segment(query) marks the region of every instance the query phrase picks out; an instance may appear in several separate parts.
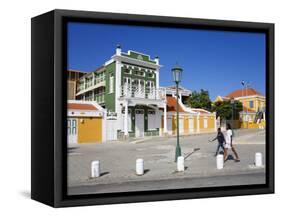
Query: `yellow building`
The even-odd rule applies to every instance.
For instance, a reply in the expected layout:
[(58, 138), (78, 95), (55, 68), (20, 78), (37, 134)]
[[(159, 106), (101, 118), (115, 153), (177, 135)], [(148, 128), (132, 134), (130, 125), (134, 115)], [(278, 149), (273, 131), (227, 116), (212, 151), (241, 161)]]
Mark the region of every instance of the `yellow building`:
[(68, 144), (96, 143), (99, 143), (105, 141), (105, 130), (106, 128), (105, 113), (104, 109), (95, 102), (89, 102), (72, 100), (68, 100), (68, 117), (67, 121), (68, 137)]
[[(203, 109), (190, 108), (186, 107), (179, 99), (179, 135), (187, 135), (191, 134), (200, 133), (214, 132), (217, 130), (216, 113), (212, 113), (208, 111)], [(166, 96), (167, 110), (167, 130), (169, 135), (176, 135), (177, 128), (176, 109), (176, 98), (172, 96)], [(163, 132), (164, 124), (164, 120), (162, 120), (162, 127), (161, 132)]]
[(266, 99), (263, 95), (254, 89), (253, 88), (249, 88), (245, 89), (246, 88), (242, 89), (236, 90), (224, 97), (218, 96), (215, 101), (215, 102), (220, 101), (224, 101), (233, 99), (241, 102), (243, 106), (243, 110), (240, 113), (240, 120), (241, 128), (264, 128), (265, 126), (265, 117)]

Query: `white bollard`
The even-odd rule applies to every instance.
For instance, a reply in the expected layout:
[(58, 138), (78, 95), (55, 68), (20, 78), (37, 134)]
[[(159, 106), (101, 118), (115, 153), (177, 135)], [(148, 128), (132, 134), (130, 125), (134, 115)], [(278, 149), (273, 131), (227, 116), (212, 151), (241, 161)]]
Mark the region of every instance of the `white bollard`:
[(223, 169), (224, 163), (224, 156), (222, 154), (218, 154), (220, 155), (217, 155), (216, 160), (217, 169), (220, 169), (218, 170)]
[(258, 167), (262, 167), (262, 153), (256, 153), (255, 156), (255, 166)]
[(91, 178), (95, 178), (100, 176), (100, 165), (99, 161), (92, 161), (91, 166)]
[(179, 172), (183, 172), (185, 168), (184, 167), (184, 157), (183, 156), (179, 156), (177, 159), (177, 171)]
[(137, 159), (136, 162), (136, 174), (139, 175), (143, 175), (144, 173), (144, 163), (143, 159)]

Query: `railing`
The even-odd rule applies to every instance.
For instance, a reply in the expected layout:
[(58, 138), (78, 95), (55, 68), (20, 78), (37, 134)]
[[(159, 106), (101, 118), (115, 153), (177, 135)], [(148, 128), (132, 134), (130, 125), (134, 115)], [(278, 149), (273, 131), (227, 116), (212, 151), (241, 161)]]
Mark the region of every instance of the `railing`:
[(95, 101), (99, 103), (103, 103), (105, 99), (103, 98), (105, 97), (104, 93), (100, 93), (102, 94), (95, 94), (95, 98), (94, 96)]
[(150, 88), (148, 87), (146, 88), (142, 86), (136, 86), (125, 85), (121, 86), (121, 95), (122, 97), (135, 98), (152, 99), (156, 99), (156, 100), (165, 98), (165, 89), (161, 88), (158, 89), (154, 88)]

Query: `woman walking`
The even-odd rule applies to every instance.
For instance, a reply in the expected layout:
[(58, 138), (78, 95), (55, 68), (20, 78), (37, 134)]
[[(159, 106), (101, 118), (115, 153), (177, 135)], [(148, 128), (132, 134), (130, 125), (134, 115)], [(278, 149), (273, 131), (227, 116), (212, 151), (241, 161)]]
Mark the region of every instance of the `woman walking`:
[(213, 140), (209, 140), (209, 142), (213, 142), (211, 141), (217, 140), (218, 142), (218, 143), (215, 155), (213, 156), (217, 156), (218, 152), (219, 154), (220, 147), (224, 152), (224, 147), (225, 139), (223, 133), (221, 132), (221, 128), (218, 128), (217, 131), (217, 135)]
[(233, 135), (231, 127), (231, 126), (228, 122), (227, 127), (226, 136), (225, 138), (226, 142), (224, 148), (224, 161), (226, 161), (228, 156), (227, 150), (230, 149), (231, 149), (235, 156), (235, 162), (239, 162), (240, 160), (238, 155), (234, 147), (233, 146), (232, 139)]

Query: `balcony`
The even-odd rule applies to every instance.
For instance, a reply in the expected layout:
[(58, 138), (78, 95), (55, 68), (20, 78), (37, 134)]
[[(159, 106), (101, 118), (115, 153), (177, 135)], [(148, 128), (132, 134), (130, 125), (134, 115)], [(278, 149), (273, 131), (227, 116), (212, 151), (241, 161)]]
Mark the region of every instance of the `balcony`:
[(165, 89), (161, 88), (158, 89), (154, 88), (146, 88), (142, 86), (136, 86), (125, 85), (121, 86), (121, 97), (128, 98), (137, 98), (144, 99), (157, 100), (161, 100), (165, 99)]
[(98, 82), (92, 83), (94, 82), (87, 84), (89, 85), (84, 85), (86, 86), (82, 85), (78, 86), (76, 96), (83, 94), (88, 91), (90, 91), (100, 87), (105, 87), (106, 85), (105, 80), (99, 80)]
[(105, 94), (103, 93), (99, 93), (101, 94), (95, 94), (94, 99), (97, 103), (104, 103), (105, 101)]

